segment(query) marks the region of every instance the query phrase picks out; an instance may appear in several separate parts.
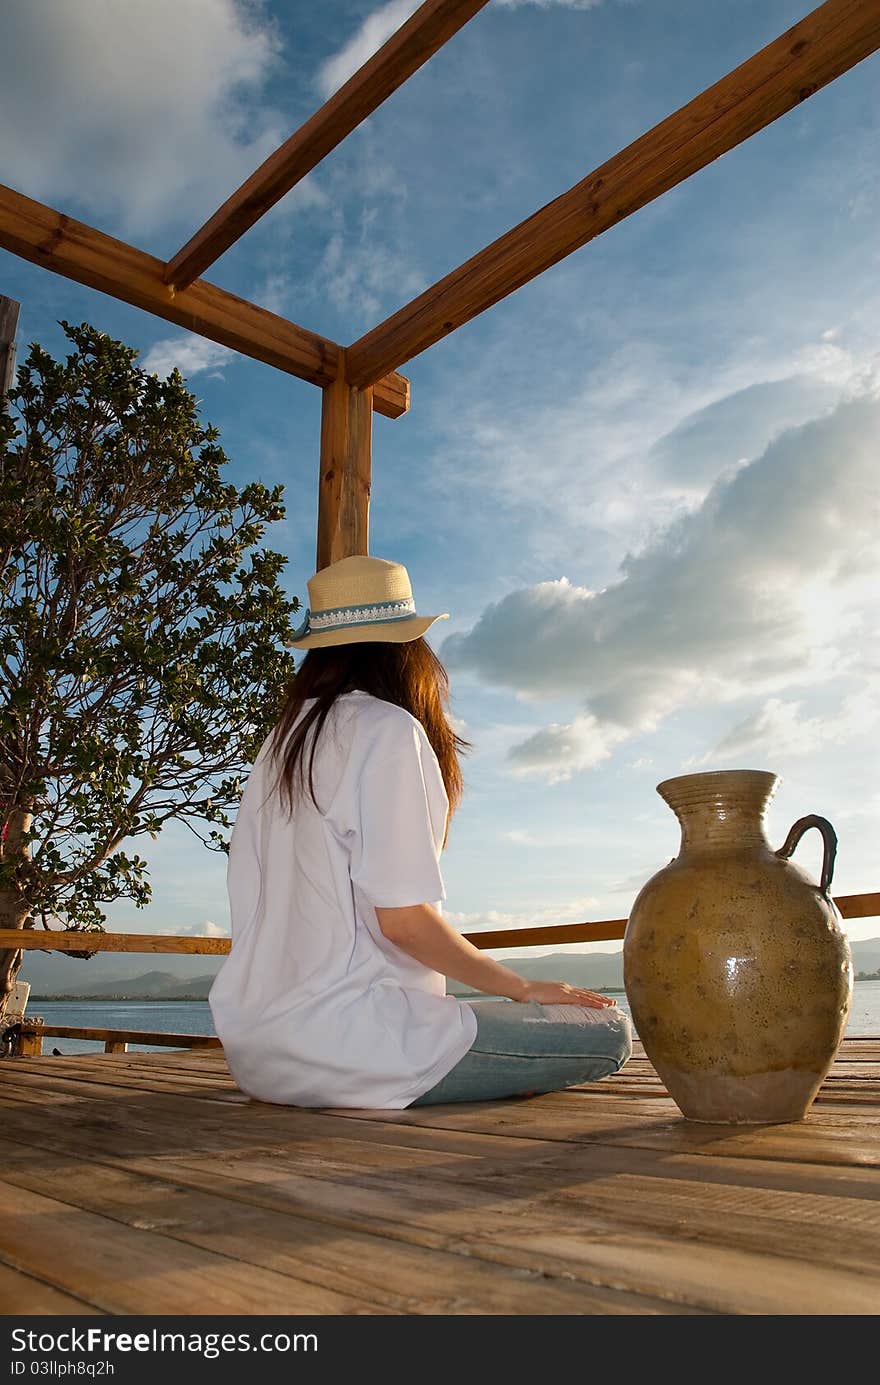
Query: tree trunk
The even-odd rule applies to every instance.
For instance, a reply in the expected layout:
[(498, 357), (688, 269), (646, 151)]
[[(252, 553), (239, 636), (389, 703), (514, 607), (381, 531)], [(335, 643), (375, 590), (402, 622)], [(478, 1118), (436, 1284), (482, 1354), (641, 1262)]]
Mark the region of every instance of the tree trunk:
[[(32, 812), (18, 806), (9, 815), (4, 836), (0, 846), (0, 858), (6, 863), (16, 860), (27, 860), (30, 856), (30, 841), (22, 840), (23, 834), (29, 832), (32, 824)], [(0, 928), (24, 929), (32, 924), (32, 912), (26, 900), (14, 887), (0, 889)], [(0, 949), (0, 1021), (4, 1015), (22, 960), (21, 949)]]
[[(15, 381), (15, 342), (20, 305), (10, 298), (0, 295), (0, 411), (6, 408), (5, 396)], [(32, 814), (24, 808), (15, 807), (11, 812), (0, 842), (0, 860), (7, 861), (17, 858), (30, 858), (30, 844), (21, 840), (23, 833), (29, 831), (32, 823)], [(0, 927), (24, 929), (31, 920), (31, 911), (16, 889), (0, 889)], [(22, 960), (21, 950), (0, 950), (0, 1021), (2, 1021)]]
[(16, 335), (19, 316), (20, 304), (13, 299), (0, 295), (0, 410), (4, 410), (6, 405), (5, 395), (15, 384)]

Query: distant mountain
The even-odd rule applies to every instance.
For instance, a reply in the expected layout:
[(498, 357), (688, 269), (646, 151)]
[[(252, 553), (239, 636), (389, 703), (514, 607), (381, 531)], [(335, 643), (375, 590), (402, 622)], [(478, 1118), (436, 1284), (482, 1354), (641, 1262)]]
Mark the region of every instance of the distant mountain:
[(866, 973), (872, 973), (880, 970), (880, 939), (872, 939), (859, 942), (852, 943), (851, 948), (855, 970)]
[(187, 990), (191, 984), (199, 983), (205, 992), (219, 969), (224, 958), (201, 955), (161, 955), (161, 970), (148, 971), (150, 959), (143, 954), (99, 953), (89, 960), (73, 958), (61, 953), (29, 952), (22, 967), (21, 979), (31, 983), (33, 998), (63, 995), (88, 997), (118, 995), (134, 999), (158, 993), (140, 987), (141, 979), (158, 976), (166, 978), (169, 988), (164, 994), (186, 995), (194, 999), (203, 997)]
[[(27, 954), (21, 977), (32, 984), (32, 1001), (57, 996), (132, 999), (205, 999), (223, 959), (206, 956), (163, 955), (161, 970), (144, 970), (143, 955), (98, 954), (88, 962), (59, 954)], [(534, 979), (561, 980), (588, 990), (619, 989), (623, 986), (622, 952), (556, 953), (539, 957), (505, 958), (504, 962), (519, 974)], [(855, 971), (866, 973), (880, 971), (880, 937), (851, 943)], [(452, 982), (450, 990), (459, 997), (474, 994), (471, 989)]]
[[(586, 990), (623, 989), (623, 967), (622, 952), (611, 953), (555, 953), (541, 957), (505, 958), (504, 963), (520, 975), (532, 979), (563, 981)], [(880, 968), (880, 938), (851, 943), (855, 971), (870, 973)], [(475, 994), (472, 990), (457, 983), (451, 983), (449, 989), (454, 995), (465, 996)]]
[[(605, 989), (621, 989), (623, 985), (622, 952), (612, 953), (556, 953), (540, 957), (504, 958), (504, 964), (522, 976), (530, 979), (563, 981), (584, 989), (600, 990)], [(461, 997), (477, 994), (472, 989), (452, 981), (448, 986), (451, 993)]]
[[(166, 971), (151, 971), (130, 979), (116, 978), (104, 981), (82, 981), (77, 985), (68, 983), (65, 991), (53, 993), (67, 997), (135, 1000), (152, 999), (176, 999), (199, 1000), (206, 999), (215, 974), (197, 976), (191, 979), (181, 979)], [(48, 995), (42, 992), (43, 999)]]

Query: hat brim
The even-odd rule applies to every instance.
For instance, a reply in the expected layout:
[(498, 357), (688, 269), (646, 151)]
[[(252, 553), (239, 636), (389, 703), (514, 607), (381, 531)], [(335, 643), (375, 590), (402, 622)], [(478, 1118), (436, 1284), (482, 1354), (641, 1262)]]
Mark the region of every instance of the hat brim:
[(449, 612), (433, 616), (414, 616), (392, 621), (312, 632), (297, 640), (290, 640), (283, 642), (289, 647), (300, 649), (322, 648), (362, 642), (380, 642), (399, 643), (413, 641), (425, 633), (436, 621), (449, 618)]

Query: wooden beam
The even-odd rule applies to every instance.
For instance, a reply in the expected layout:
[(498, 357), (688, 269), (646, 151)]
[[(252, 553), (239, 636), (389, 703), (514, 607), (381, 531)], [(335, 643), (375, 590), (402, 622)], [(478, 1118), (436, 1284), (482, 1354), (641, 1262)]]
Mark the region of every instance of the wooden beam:
[(839, 911), (844, 918), (880, 917), (880, 892), (872, 892), (836, 897), (834, 901)]
[(16, 344), (20, 304), (11, 298), (0, 295), (0, 411), (6, 407), (6, 395), (13, 386), (15, 378)]
[(107, 932), (97, 933), (66, 931), (0, 929), (0, 947), (67, 952), (98, 952), (224, 955), (230, 951), (230, 939), (222, 937), (133, 934)]
[[(322, 387), (335, 379), (342, 350), (338, 345), (200, 279), (179, 294), (163, 282), (164, 262), (10, 189), (0, 186), (0, 246), (31, 262), (121, 300), (295, 376)], [(409, 402), (409, 381), (394, 374), (375, 388), (375, 408), (390, 418), (406, 412)]]
[[(225, 955), (230, 951), (229, 938), (110, 933), (91, 933), (37, 930), (0, 929), (0, 948), (8, 947), (65, 952), (88, 951), (103, 952)], [(614, 940), (623, 937), (626, 918), (594, 922), (465, 933), (465, 937), (480, 948), (562, 945), (577, 942)], [(880, 891), (834, 897), (834, 902), (843, 918), (880, 917)]]
[[(566, 944), (623, 939), (628, 919), (622, 918), (595, 923), (577, 923), (569, 925), (547, 925), (534, 928), (498, 930), (464, 935), (480, 949), (562, 945)], [(843, 918), (880, 917), (880, 892), (836, 897), (834, 902)]]
[(347, 375), (352, 384), (365, 386), (412, 358), (611, 227), (655, 199), (780, 117), (880, 47), (880, 0), (828, 0), (799, 23), (560, 196), (466, 262), (347, 348)]
[(532, 928), (517, 928), (464, 934), (478, 949), (511, 948), (541, 946), (561, 946), (576, 943), (617, 940), (624, 937), (627, 919), (618, 919), (595, 923), (579, 923), (567, 925), (549, 925)]
[(370, 388), (360, 389), (350, 387), (344, 379), (344, 364), (337, 379), (323, 390), (318, 513), (318, 530), (316, 564), (318, 570), (345, 557), (369, 552), (369, 507), (371, 483), (371, 455), (372, 409)]
[(34, 1019), (28, 1018), (22, 1022), (21, 1033), (23, 1038), (63, 1038), (84, 1040), (105, 1043), (105, 1052), (124, 1052), (127, 1043), (144, 1044), (159, 1047), (217, 1049), (221, 1047), (220, 1039), (209, 1035), (180, 1034), (164, 1032), (109, 1029), (46, 1024)]
[(488, 0), (427, 0), (320, 109), (256, 170), (168, 263), (164, 274), (165, 282), (179, 289), (188, 286), (373, 112), (486, 4)]

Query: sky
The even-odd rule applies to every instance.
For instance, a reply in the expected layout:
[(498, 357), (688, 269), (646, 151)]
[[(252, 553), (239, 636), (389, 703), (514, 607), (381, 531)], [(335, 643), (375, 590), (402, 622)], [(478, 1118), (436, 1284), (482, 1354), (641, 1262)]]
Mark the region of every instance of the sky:
[[(678, 826), (654, 786), (674, 775), (716, 768), (772, 769), (781, 779), (767, 818), (773, 844), (805, 813), (829, 816), (840, 834), (836, 894), (880, 889), (877, 662), (880, 375), (880, 211), (878, 61), (876, 55), (747, 142), (408, 364), (414, 407), (400, 420), (375, 419), (370, 552), (407, 564), (420, 613), (451, 613), (428, 637), (450, 671), (455, 722), (474, 748), (464, 761), (465, 795), (441, 861), (448, 918), (468, 929), (625, 917), (640, 886), (678, 851)], [(495, 0), (204, 276), (214, 283), (342, 343), (350, 342), (802, 18), (809, 0)], [(411, 1), (154, 0), (140, 7), (107, 0), (5, 0), (0, 68), (0, 181), (165, 259), (416, 7)], [(229, 480), (284, 485), (288, 512), (263, 541), (288, 557), (283, 585), (304, 601), (314, 568), (320, 390), (0, 252), (0, 292), (21, 300), (20, 342), (66, 351), (58, 320), (86, 321), (138, 348), (148, 370), (181, 369), (230, 457)], [(136, 845), (151, 864), (152, 906), (109, 905), (112, 928), (200, 933), (228, 930), (224, 857), (208, 853), (183, 824)], [(810, 833), (797, 859), (816, 875), (822, 846)], [(880, 933), (876, 919), (849, 923), (852, 938)]]

